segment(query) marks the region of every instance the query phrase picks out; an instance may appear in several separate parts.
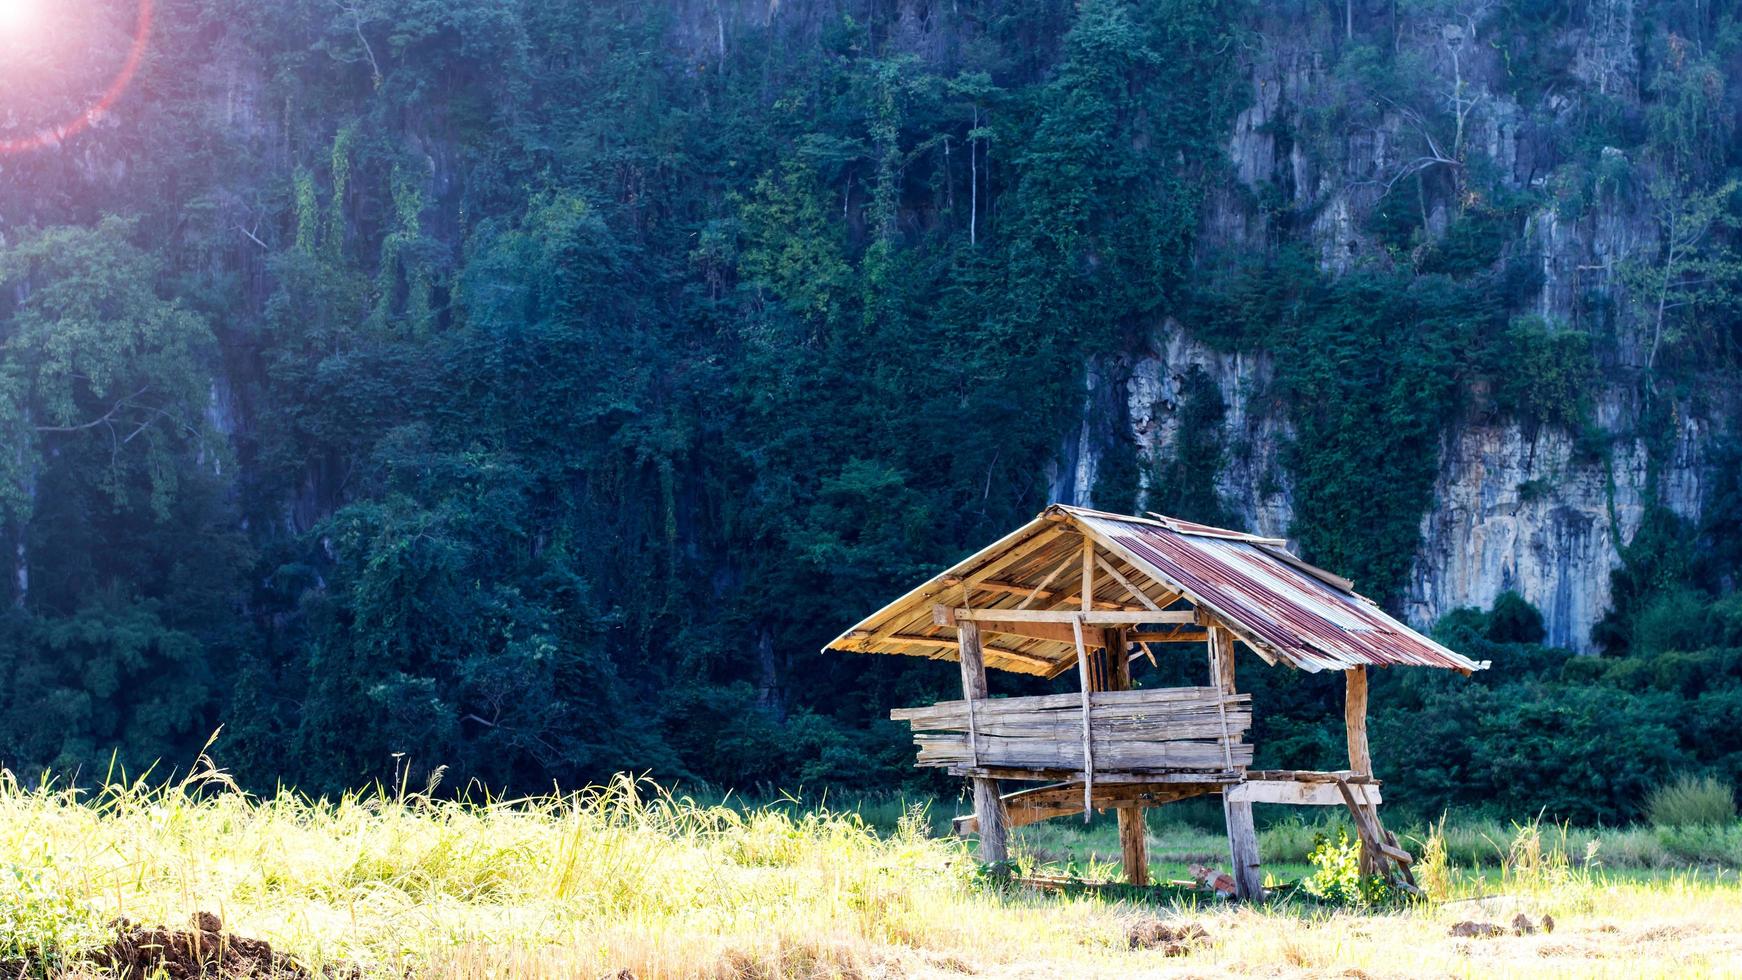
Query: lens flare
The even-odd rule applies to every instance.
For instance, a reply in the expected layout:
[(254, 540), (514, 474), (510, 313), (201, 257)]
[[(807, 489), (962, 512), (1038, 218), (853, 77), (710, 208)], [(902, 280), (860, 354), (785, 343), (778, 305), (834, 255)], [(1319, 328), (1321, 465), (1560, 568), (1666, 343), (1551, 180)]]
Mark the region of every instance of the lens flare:
[[(130, 86), (142, 62), (151, 34), (154, 0), (137, 0), (137, 14), (130, 45), (124, 61), (102, 94), (76, 115), (58, 122), (39, 127), (28, 135), (15, 138), (0, 138), (0, 155), (32, 151), (58, 145), (83, 132), (109, 112)], [(4, 51), (8, 37), (15, 41), (27, 33), (44, 29), (48, 26), (42, 22), (45, 7), (60, 0), (0, 0), (0, 52)]]
[(40, 0), (0, 0), (0, 36), (13, 37), (23, 34), (35, 26)]

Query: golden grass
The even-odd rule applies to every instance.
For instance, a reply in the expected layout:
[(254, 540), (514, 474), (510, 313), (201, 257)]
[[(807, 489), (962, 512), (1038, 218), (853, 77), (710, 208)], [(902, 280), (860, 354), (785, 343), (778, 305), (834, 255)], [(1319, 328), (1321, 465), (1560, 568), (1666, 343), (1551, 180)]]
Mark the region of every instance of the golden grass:
[[(1452, 899), (1499, 891), (1503, 897), (1376, 914), (1187, 904), (1158, 908), (989, 887), (979, 879), (964, 844), (930, 837), (917, 813), (883, 835), (852, 814), (699, 805), (629, 780), (576, 795), (508, 802), (447, 803), (418, 794), (378, 792), (326, 803), (284, 794), (264, 800), (245, 796), (211, 775), (165, 790), (115, 786), (91, 796), (0, 782), (0, 872), (12, 864), (37, 875), (33, 901), (57, 895), (92, 924), (117, 916), (180, 925), (197, 909), (218, 912), (233, 931), (266, 939), (312, 965), (347, 962), (381, 977), (652, 977), (1163, 976), (1742, 976), (1742, 895), (1733, 873), (1680, 872), (1631, 882), (1571, 868), (1524, 840), (1511, 867), (1486, 873), (1443, 872)], [(1127, 930), (1139, 917), (1156, 916), (1202, 923), (1211, 940), (1183, 957), (1128, 948)], [(1553, 934), (1458, 940), (1447, 931), (1460, 918), (1509, 923), (1518, 912), (1559, 923)]]

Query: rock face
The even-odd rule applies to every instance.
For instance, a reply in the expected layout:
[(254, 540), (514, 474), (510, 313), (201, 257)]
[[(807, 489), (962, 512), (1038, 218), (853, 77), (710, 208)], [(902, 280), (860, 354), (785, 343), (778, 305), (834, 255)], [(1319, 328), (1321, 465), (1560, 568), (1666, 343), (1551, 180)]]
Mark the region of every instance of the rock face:
[[(1541, 284), (1531, 311), (1564, 328), (1605, 332), (1602, 390), (1594, 393), (1597, 444), (1556, 429), (1531, 430), (1506, 418), (1474, 417), (1452, 421), (1444, 434), (1432, 506), (1422, 517), (1420, 543), (1400, 607), (1410, 621), (1424, 627), (1458, 606), (1488, 607), (1502, 591), (1516, 591), (1542, 611), (1551, 643), (1592, 653), (1591, 630), (1611, 607), (1611, 574), (1652, 502), (1697, 521), (1711, 476), (1712, 441), (1734, 415), (1739, 393), (1721, 383), (1675, 405), (1673, 443), (1650, 480), (1638, 392), (1649, 345), (1617, 273), (1622, 262), (1656, 251), (1659, 225), (1646, 203), (1602, 183), (1574, 207), (1545, 207), (1526, 218), (1520, 247), (1539, 258)], [(1325, 53), (1335, 45), (1273, 15), (1247, 65), (1250, 105), (1237, 116), (1226, 141), (1230, 177), (1206, 201), (1200, 240), (1206, 253), (1253, 253), (1282, 241), (1305, 242), (1331, 275), (1396, 261), (1364, 231), (1362, 218), (1378, 200), (1382, 179), (1421, 152), (1419, 130), (1395, 112), (1304, 150), (1312, 115), (1339, 91)], [(1166, 322), (1155, 327), (1146, 351), (1123, 362), (1093, 365), (1082, 426), (1053, 485), (1057, 498), (1091, 503), (1103, 453), (1120, 438), (1135, 442), (1141, 460), (1171, 459), (1179, 435), (1182, 390), (1193, 371), (1212, 379), (1225, 407), (1221, 436), (1229, 450), (1215, 482), (1224, 506), (1246, 529), (1286, 536), (1295, 510), (1282, 454), (1292, 436), (1284, 405), (1265, 396), (1272, 372), (1268, 354), (1218, 352), (1193, 339), (1191, 323)], [(1453, 85), (1458, 78), (1481, 103), (1469, 116), (1465, 144), (1514, 189), (1548, 188), (1556, 159), (1537, 123), (1574, 111), (1580, 97), (1630, 91), (1637, 69), (1632, 41), (1636, 17), (1631, 0), (1599, 0), (1588, 25), (1559, 38), (1587, 91), (1548, 93), (1540, 105), (1522, 106), (1505, 93), (1504, 68), (1487, 45), (1459, 42), (1458, 30), (1422, 28), (1399, 38)], [(1612, 147), (1601, 152), (1599, 170), (1624, 174), (1636, 165)], [(1618, 313), (1603, 325), (1584, 322), (1594, 293)], [(1437, 204), (1424, 222), (1430, 235), (1443, 233), (1451, 217)]]
[[(1645, 446), (1633, 438), (1615, 438), (1610, 447), (1612, 465), (1581, 454), (1567, 433), (1547, 429), (1531, 437), (1515, 424), (1465, 426), (1446, 436), (1432, 510), (1423, 518), (1421, 541), (1404, 606), (1410, 621), (1427, 624), (1455, 607), (1490, 605), (1502, 591), (1516, 591), (1542, 610), (1550, 643), (1589, 653), (1591, 628), (1610, 608), (1610, 572), (1620, 564), (1620, 547), (1638, 530), (1650, 498)], [(1658, 502), (1684, 517), (1698, 519), (1708, 466), (1703, 457), (1714, 430), (1713, 420), (1685, 417), (1678, 428), (1672, 458), (1659, 475)], [(1629, 409), (1610, 399), (1604, 409), (1614, 417)]]
[[(1216, 492), (1240, 525), (1268, 535), (1285, 536), (1293, 515), (1287, 473), (1279, 456), (1293, 434), (1285, 415), (1262, 399), (1271, 382), (1272, 364), (1269, 353), (1219, 352), (1195, 340), (1171, 319), (1154, 333), (1152, 350), (1138, 358), (1115, 363), (1097, 362), (1089, 369), (1083, 422), (1063, 453), (1064, 464), (1053, 476), (1051, 491), (1053, 500), (1091, 505), (1105, 452), (1115, 439), (1128, 439), (1138, 445), (1140, 464), (1174, 458), (1182, 433), (1181, 415), (1190, 378), (1195, 372), (1212, 381), (1221, 401), (1223, 443), (1232, 448), (1215, 475)], [(1139, 487), (1147, 491), (1153, 479), (1152, 465), (1141, 465)]]
[[(1432, 506), (1421, 520), (1421, 540), (1401, 607), (1410, 622), (1425, 627), (1456, 607), (1488, 607), (1504, 591), (1516, 591), (1542, 611), (1550, 643), (1592, 653), (1591, 629), (1610, 609), (1610, 575), (1620, 564), (1620, 549), (1637, 531), (1654, 492), (1657, 504), (1697, 522), (1712, 474), (1711, 446), (1727, 422), (1713, 409), (1679, 404), (1673, 446), (1651, 487), (1645, 444), (1632, 433), (1638, 423), (1638, 402), (1625, 391), (1609, 390), (1598, 400), (1598, 422), (1610, 434), (1607, 461), (1558, 428), (1530, 432), (1514, 421), (1458, 423), (1444, 435)], [(1092, 504), (1098, 470), (1114, 432), (1095, 419), (1119, 418), (1147, 460), (1172, 458), (1180, 433), (1183, 390), (1190, 372), (1201, 371), (1214, 382), (1225, 409), (1220, 438), (1231, 450), (1216, 478), (1217, 491), (1238, 526), (1268, 535), (1287, 537), (1294, 513), (1291, 489), (1281, 456), (1293, 435), (1284, 410), (1264, 398), (1271, 372), (1270, 355), (1214, 352), (1172, 322), (1157, 331), (1154, 351), (1125, 365), (1097, 365), (1087, 415), (1053, 487), (1055, 499)], [(1110, 406), (1112, 385), (1124, 394), (1124, 406)]]

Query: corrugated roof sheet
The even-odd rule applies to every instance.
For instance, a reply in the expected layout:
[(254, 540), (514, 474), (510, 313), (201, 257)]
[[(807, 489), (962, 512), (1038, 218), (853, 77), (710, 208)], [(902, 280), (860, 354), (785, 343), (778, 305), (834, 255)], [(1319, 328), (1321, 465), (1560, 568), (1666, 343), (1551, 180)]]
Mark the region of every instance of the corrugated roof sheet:
[(1452, 651), (1400, 622), (1351, 588), (1339, 588), (1331, 575), (1306, 565), (1280, 547), (1255, 538), (1170, 520), (1146, 521), (1064, 507), (1098, 538), (1127, 554), (1140, 568), (1180, 589), (1197, 604), (1218, 615), (1251, 646), (1310, 671), (1361, 666), (1421, 666), (1473, 671), (1484, 666)]
[[(1033, 521), (950, 568), (867, 618), (829, 644), (831, 648), (864, 653), (897, 653), (955, 660), (954, 629), (932, 622), (932, 605), (990, 610), (1024, 608), (1046, 593), (1038, 608), (1071, 609), (1079, 601), (1074, 574), (1064, 574), (1082, 551), (1084, 534), (1149, 601), (1165, 607), (1185, 602), (1225, 625), (1265, 659), (1312, 671), (1399, 665), (1437, 667), (1468, 672), (1485, 668), (1408, 627), (1353, 590), (1352, 583), (1289, 554), (1283, 541), (1154, 515), (1144, 519), (1054, 504)], [(1075, 661), (1075, 645), (1042, 639), (1003, 635), (988, 638), (986, 653), (989, 667), (1051, 676)], [(1097, 608), (1133, 608), (1137, 600), (1112, 576), (1100, 575), (1096, 583)]]

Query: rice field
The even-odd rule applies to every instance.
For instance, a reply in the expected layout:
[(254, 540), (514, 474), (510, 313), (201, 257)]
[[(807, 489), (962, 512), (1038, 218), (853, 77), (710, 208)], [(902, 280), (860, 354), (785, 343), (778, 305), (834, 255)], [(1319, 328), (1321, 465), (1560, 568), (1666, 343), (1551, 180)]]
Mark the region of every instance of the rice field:
[[(627, 778), (580, 794), (508, 801), (447, 801), (397, 788), (315, 802), (292, 794), (252, 798), (212, 771), (174, 787), (113, 786), (87, 793), (0, 780), (0, 959), (47, 976), (102, 976), (91, 960), (116, 916), (183, 928), (195, 912), (214, 912), (233, 933), (262, 939), (315, 971), (328, 966), (368, 977), (720, 977), (1539, 976), (1742, 976), (1742, 892), (1733, 863), (1681, 861), (1660, 841), (1654, 851), (1621, 830), (1587, 835), (1532, 823), (1442, 828), (1415, 844), (1436, 902), (1378, 911), (1335, 909), (1298, 899), (1243, 908), (1176, 888), (1144, 901), (1114, 893), (1050, 894), (982, 874), (967, 844), (935, 833), (950, 813), (893, 800), (836, 809), (791, 800), (756, 806), (687, 800)], [(1022, 868), (1104, 875), (1117, 848), (1109, 818), (1087, 828), (1066, 819), (1026, 829), (1017, 843)], [(1226, 865), (1216, 833), (1154, 814), (1151, 827), (1159, 877), (1169, 879), (1203, 858)], [(1313, 836), (1331, 826), (1290, 821), (1271, 826), (1263, 841), (1278, 880), (1303, 874)], [(1132, 948), (1133, 926), (1150, 921), (1201, 926), (1207, 938), (1173, 951)], [(1449, 934), (1461, 920), (1510, 925), (1517, 916), (1554, 919), (1553, 932), (1473, 938)], [(1705, 829), (1714, 841), (1742, 839), (1735, 826)], [(1605, 863), (1611, 846), (1631, 848), (1626, 859)]]

